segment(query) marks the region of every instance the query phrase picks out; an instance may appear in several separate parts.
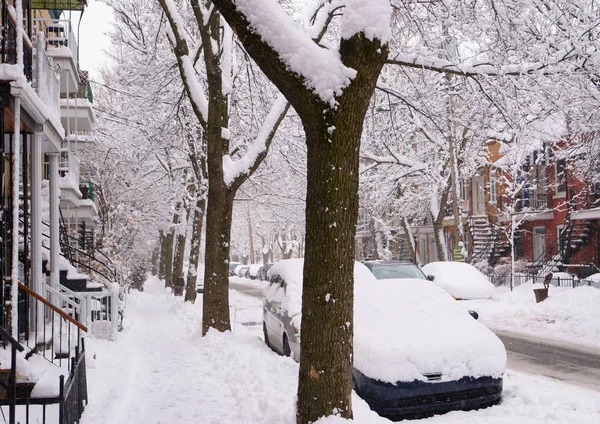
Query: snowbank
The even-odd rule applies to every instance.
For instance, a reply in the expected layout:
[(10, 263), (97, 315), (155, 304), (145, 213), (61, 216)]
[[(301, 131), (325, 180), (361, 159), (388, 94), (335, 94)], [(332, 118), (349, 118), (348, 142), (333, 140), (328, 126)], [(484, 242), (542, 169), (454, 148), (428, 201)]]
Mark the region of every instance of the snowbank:
[(505, 331), (517, 332), (522, 334), (562, 341), (568, 341), (600, 348), (600, 290), (594, 287), (582, 286), (576, 288), (551, 286), (549, 290), (549, 297), (542, 302), (536, 304), (533, 289), (541, 287), (541, 283), (536, 285), (528, 282), (514, 288), (512, 292), (507, 287), (498, 287), (492, 299), (488, 300), (472, 300), (461, 302), (465, 308), (476, 310), (480, 315), (480, 320), (489, 326)]

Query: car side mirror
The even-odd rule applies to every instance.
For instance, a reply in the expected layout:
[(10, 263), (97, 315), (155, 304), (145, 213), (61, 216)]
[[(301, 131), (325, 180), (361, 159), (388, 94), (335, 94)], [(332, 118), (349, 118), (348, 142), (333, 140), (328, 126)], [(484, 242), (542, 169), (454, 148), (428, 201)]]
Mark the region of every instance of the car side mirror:
[(479, 316), (479, 315), (476, 311), (472, 310), (470, 310), (468, 311), (471, 316), (476, 320), (478, 320)]
[(426, 276), (427, 280), (432, 281), (434, 281), (435, 277), (434, 275), (428, 275)]

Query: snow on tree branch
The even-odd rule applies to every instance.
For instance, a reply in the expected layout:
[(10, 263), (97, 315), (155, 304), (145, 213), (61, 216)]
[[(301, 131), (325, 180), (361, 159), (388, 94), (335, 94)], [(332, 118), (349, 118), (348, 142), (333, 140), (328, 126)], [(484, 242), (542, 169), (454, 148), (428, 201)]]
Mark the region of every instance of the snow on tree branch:
[(268, 116), (266, 117), (260, 130), (253, 142), (248, 148), (244, 156), (237, 161), (233, 161), (230, 155), (223, 156), (223, 167), (224, 181), (226, 185), (231, 186), (238, 177), (251, 174), (253, 169), (257, 167), (260, 162), (259, 159), (265, 155), (279, 125), (285, 116), (289, 108), (289, 104), (283, 95), (279, 95), (274, 104)]
[(322, 101), (329, 103), (334, 103), (334, 96), (339, 96), (345, 88), (356, 75), (356, 71), (345, 66), (336, 52), (319, 47), (309, 35), (303, 32), (274, 0), (235, 0), (234, 3), (238, 13), (242, 14), (250, 24), (250, 29), (256, 34), (271, 48), (276, 52), (280, 59), (289, 69), (303, 78), (307, 87), (311, 89)]
[(557, 54), (558, 57), (547, 63), (514, 64), (502, 66), (497, 66), (486, 62), (466, 64), (458, 64), (442, 58), (432, 55), (412, 54), (408, 54), (400, 52), (391, 52), (386, 63), (438, 72), (472, 77), (477, 76), (516, 76), (536, 73), (538, 72), (547, 75), (563, 72), (572, 72), (576, 69), (583, 67), (587, 59), (581, 59), (581, 65), (577, 62), (562, 66), (558, 65), (566, 62), (573, 57), (572, 51), (566, 51), (561, 54)]
[(192, 103), (198, 110), (202, 116), (203, 126), (208, 120), (208, 103), (202, 86), (198, 80), (194, 66), (195, 58), (190, 56), (187, 41), (184, 36), (185, 32), (185, 27), (178, 9), (172, 0), (159, 0), (166, 13), (170, 26), (169, 38), (171, 38), (174, 50), (180, 64), (181, 69), (184, 82), (188, 87), (189, 96)]

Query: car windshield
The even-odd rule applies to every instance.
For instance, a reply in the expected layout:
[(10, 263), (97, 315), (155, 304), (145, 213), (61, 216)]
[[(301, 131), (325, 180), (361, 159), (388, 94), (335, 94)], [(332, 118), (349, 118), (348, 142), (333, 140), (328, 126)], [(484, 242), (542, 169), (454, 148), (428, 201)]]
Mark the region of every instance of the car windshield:
[(407, 263), (386, 263), (382, 262), (380, 263), (375, 262), (371, 263), (365, 263), (377, 279), (413, 278), (427, 280), (424, 274), (416, 265)]

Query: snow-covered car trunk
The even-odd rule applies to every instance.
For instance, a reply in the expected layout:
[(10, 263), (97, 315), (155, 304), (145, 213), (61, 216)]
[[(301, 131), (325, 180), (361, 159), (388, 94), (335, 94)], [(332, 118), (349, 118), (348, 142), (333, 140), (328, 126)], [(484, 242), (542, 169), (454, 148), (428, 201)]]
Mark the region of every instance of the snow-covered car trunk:
[(427, 264), (422, 267), (422, 271), (427, 275), (433, 275), (435, 284), (439, 285), (456, 299), (486, 299), (491, 297), (494, 291), (494, 287), (486, 276), (473, 266), (469, 264), (460, 262), (451, 262), (434, 262)]

